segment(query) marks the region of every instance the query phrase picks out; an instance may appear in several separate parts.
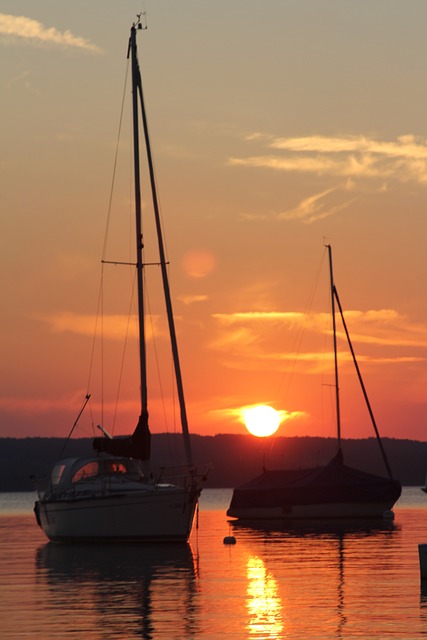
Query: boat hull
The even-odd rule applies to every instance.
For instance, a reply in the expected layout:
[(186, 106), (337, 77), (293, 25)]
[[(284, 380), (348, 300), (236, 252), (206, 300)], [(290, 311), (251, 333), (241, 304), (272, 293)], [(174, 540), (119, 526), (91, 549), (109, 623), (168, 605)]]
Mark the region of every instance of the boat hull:
[(259, 519), (278, 520), (301, 519), (363, 519), (382, 518), (384, 513), (391, 510), (401, 494), (401, 487), (398, 481), (374, 475), (344, 465), (340, 453), (325, 466), (307, 469), (289, 470), (264, 470), (262, 474), (234, 490), (227, 516), (249, 520)]
[(178, 487), (158, 488), (154, 491), (135, 491), (128, 493), (77, 498), (39, 500), (35, 506), (37, 519), (43, 531), (50, 540), (56, 542), (85, 542), (98, 541), (121, 542), (125, 541), (186, 542), (190, 535), (199, 493)]
[(322, 519), (382, 519), (386, 513), (392, 509), (394, 502), (381, 502), (372, 504), (356, 503), (330, 503), (283, 506), (271, 506), (267, 507), (259, 506), (255, 506), (247, 508), (229, 508), (227, 511), (227, 516), (241, 520), (280, 520), (278, 521), (308, 519), (313, 520)]

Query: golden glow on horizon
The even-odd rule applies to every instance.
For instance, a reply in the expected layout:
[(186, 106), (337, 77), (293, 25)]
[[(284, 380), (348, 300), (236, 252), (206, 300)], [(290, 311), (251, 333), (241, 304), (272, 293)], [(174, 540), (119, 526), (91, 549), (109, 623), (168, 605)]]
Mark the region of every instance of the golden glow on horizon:
[(242, 414), (245, 425), (249, 433), (257, 437), (267, 437), (273, 435), (278, 430), (281, 420), (281, 413), (277, 411), (273, 408), (267, 405), (256, 405), (258, 406), (247, 408), (242, 410)]

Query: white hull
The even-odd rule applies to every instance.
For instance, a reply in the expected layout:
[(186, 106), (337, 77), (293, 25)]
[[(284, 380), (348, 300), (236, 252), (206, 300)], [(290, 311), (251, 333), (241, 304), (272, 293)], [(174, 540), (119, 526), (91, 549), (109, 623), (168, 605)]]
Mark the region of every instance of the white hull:
[(41, 500), (36, 503), (36, 512), (41, 528), (49, 539), (53, 541), (182, 541), (187, 541), (190, 534), (199, 492), (189, 491), (178, 486), (164, 485), (152, 490), (131, 491), (121, 494), (51, 500)]
[(303, 519), (370, 519), (374, 518), (379, 519), (383, 518), (384, 514), (392, 508), (388, 502), (386, 503), (374, 503), (370, 504), (362, 503), (330, 503), (306, 505), (294, 505), (288, 508), (276, 507), (229, 508), (226, 514), (230, 517), (238, 518), (240, 520), (280, 520)]

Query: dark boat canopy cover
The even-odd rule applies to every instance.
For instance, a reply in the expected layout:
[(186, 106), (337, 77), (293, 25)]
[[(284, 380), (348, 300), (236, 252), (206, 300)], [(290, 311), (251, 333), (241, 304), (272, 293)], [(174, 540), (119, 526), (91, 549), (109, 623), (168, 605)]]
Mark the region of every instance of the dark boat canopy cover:
[(385, 499), (395, 502), (401, 495), (401, 486), (398, 481), (370, 474), (344, 465), (341, 451), (326, 465), (309, 469), (295, 470), (266, 470), (256, 478), (234, 489), (230, 508), (240, 509), (260, 506), (269, 507), (274, 507), (278, 505), (302, 505), (349, 502), (362, 502), (367, 503)]
[(93, 447), (96, 451), (108, 453), (112, 455), (137, 459), (145, 461), (150, 459), (151, 443), (151, 436), (148, 425), (148, 416), (141, 415), (134, 432), (131, 436), (113, 438), (99, 437), (93, 440)]

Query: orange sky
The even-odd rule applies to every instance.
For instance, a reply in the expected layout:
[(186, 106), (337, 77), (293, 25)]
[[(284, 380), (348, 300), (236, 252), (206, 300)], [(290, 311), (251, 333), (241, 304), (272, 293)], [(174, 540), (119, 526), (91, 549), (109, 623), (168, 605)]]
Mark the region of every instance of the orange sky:
[[(427, 5), (423, 2), (356, 3), (270, 0), (203, 3), (146, 0), (148, 30), (137, 35), (171, 274), (171, 284), (191, 431), (202, 434), (245, 432), (239, 416), (243, 406), (265, 403), (289, 414), (278, 435), (334, 435), (329, 303), (324, 241), (333, 245), (335, 279), (381, 435), (426, 440), (426, 403), (427, 307), (423, 281), (426, 270), (427, 134), (425, 73)], [(77, 435), (88, 436), (99, 421), (116, 434), (131, 431), (139, 410), (133, 321), (129, 324), (128, 349), (122, 377), (120, 410), (113, 419), (130, 298), (126, 288), (133, 276), (126, 268), (106, 266), (104, 337), (104, 392), (98, 382), (100, 348), (96, 343), (92, 372), (89, 378), (103, 244), (126, 67), (128, 29), (142, 5), (133, 0), (60, 3), (3, 0), (0, 16), (2, 98), (1, 193), (2, 332), (1, 341), (0, 436), (67, 435), (88, 391), (93, 394)], [(108, 260), (130, 260), (132, 221), (129, 116), (127, 99), (111, 214), (111, 231), (105, 254)], [(154, 335), (158, 361), (162, 363), (162, 395), (156, 371), (150, 378), (152, 432), (177, 429), (174, 414), (163, 409), (173, 397), (163, 312), (158, 293), (150, 287), (150, 339)], [(341, 379), (343, 438), (373, 435), (346, 352), (341, 356)], [(155, 260), (146, 224), (147, 260)], [(149, 213), (148, 194), (144, 191), (144, 211)]]

